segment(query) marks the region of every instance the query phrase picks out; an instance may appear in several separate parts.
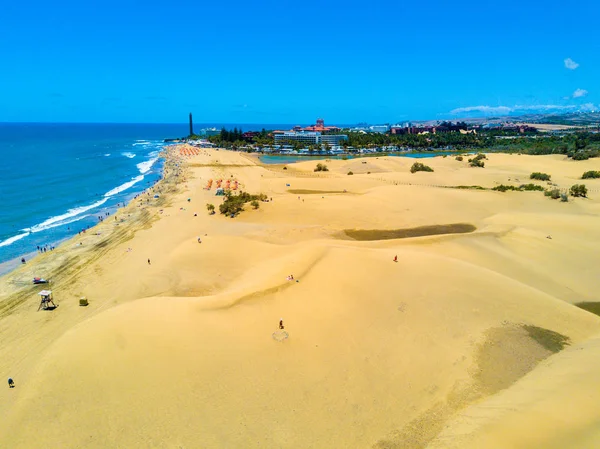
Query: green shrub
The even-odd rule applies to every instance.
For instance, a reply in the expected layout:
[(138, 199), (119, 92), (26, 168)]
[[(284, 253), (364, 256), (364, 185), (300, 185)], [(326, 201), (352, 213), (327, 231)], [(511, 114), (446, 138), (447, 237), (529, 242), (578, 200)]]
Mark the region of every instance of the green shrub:
[(488, 159), (486, 155), (482, 153), (478, 153), (474, 158), (469, 158), (468, 161), (472, 167), (484, 167), (483, 159)]
[(531, 191), (544, 191), (544, 188), (541, 186), (534, 184), (530, 183), (528, 184), (524, 184), (519, 187), (520, 190)]
[(584, 173), (583, 174), (581, 178), (582, 179), (595, 179), (600, 178), (600, 171), (588, 171)]
[(570, 154), (573, 160), (577, 160), (578, 161), (583, 160), (587, 160), (591, 158), (598, 157), (600, 156), (600, 152), (596, 150), (597, 151), (591, 150), (587, 150), (585, 151), (578, 151)]
[(213, 215), (215, 212), (215, 206), (212, 204), (206, 204), (206, 207), (210, 215)]
[(560, 198), (560, 193), (559, 189), (553, 189), (549, 190), (545, 190), (544, 192), (544, 195), (551, 198), (552, 199), (556, 199)]
[(225, 201), (219, 206), (220, 214), (235, 216), (244, 210), (244, 204), (250, 202), (254, 206), (253, 202), (264, 201), (268, 198), (265, 194), (253, 195), (246, 192), (240, 191), (237, 196), (230, 192), (225, 192)]
[(287, 170), (288, 169), (286, 165), (285, 167), (284, 165), (283, 170)]
[(314, 170), (315, 172), (319, 172), (324, 171), (324, 172), (329, 171), (327, 166), (324, 164), (318, 163), (315, 169)]
[(533, 179), (543, 181), (550, 181), (551, 177), (551, 176), (545, 173), (538, 172), (534, 172), (530, 174), (530, 179)]
[(447, 158), (447, 155), (445, 154), (444, 153), (443, 158)]
[(503, 192), (510, 190), (513, 191), (517, 191), (520, 189), (516, 187), (511, 185), (505, 185), (501, 184), (501, 185), (496, 186), (491, 190)]
[(568, 197), (566, 193), (561, 193), (560, 200), (561, 198), (561, 202), (568, 202)]
[(346, 174), (349, 175), (353, 175), (353, 173), (354, 172), (350, 171)]
[(587, 191), (588, 193), (586, 186), (582, 184), (575, 184), (570, 188), (570, 192), (571, 196), (576, 197), (587, 197)]
[(255, 210), (259, 208), (260, 206), (259, 202), (256, 200), (254, 200), (250, 202), (251, 205)]
[(433, 172), (434, 170), (430, 167), (424, 164), (419, 162), (415, 162), (412, 166), (410, 170), (411, 173), (415, 173), (420, 171), (429, 172)]
[(463, 161), (463, 157), (461, 156), (457, 156), (455, 159), (458, 161)]
[(487, 190), (487, 189), (481, 186), (475, 185), (459, 185), (454, 187), (454, 188), (459, 189), (464, 189), (481, 190)]

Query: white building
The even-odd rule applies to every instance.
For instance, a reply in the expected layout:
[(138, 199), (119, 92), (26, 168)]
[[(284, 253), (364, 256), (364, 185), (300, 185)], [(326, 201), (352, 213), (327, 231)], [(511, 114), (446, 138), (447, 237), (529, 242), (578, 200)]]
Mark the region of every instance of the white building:
[(312, 145), (327, 144), (331, 146), (337, 146), (339, 143), (348, 139), (347, 135), (341, 135), (321, 134), (320, 132), (292, 131), (274, 134), (275, 143), (279, 143), (287, 141), (297, 141), (305, 144)]

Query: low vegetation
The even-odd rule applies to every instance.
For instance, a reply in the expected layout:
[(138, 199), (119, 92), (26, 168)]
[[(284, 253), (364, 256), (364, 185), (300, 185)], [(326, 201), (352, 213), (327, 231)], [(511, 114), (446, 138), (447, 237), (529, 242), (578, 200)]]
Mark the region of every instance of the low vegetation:
[(250, 202), (255, 209), (259, 208), (254, 206), (255, 203), (259, 205), (258, 201), (265, 201), (268, 197), (264, 194), (254, 195), (241, 191), (236, 195), (230, 192), (225, 192), (225, 200), (219, 207), (220, 213), (234, 217), (244, 210), (244, 205)]
[(570, 157), (574, 160), (580, 161), (581, 160), (587, 160), (591, 158), (599, 157), (600, 155), (600, 151), (596, 150), (590, 150), (588, 151), (578, 151), (571, 154)]
[(346, 174), (348, 175), (352, 175), (355, 174), (351, 171), (350, 171)]
[(561, 195), (560, 190), (558, 189), (549, 189), (544, 191), (544, 195), (551, 198), (552, 199), (559, 199)]
[(576, 184), (570, 187), (570, 195), (574, 197), (587, 197), (587, 193), (588, 193), (586, 186), (582, 184)]
[(477, 185), (458, 185), (453, 187), (457, 189), (474, 190), (487, 190), (487, 189), (481, 186)]
[(530, 184), (524, 184), (519, 187), (520, 190), (529, 191), (543, 191), (544, 189), (543, 187), (532, 183), (528, 183)]
[(530, 174), (530, 179), (544, 181), (550, 181), (551, 177), (551, 176), (545, 173), (538, 172), (534, 172)]
[(538, 185), (533, 184), (524, 184), (519, 186), (507, 185), (501, 184), (491, 189), (497, 191), (503, 192), (510, 191), (542, 191), (545, 189)]
[(206, 204), (206, 207), (210, 215), (211, 215), (215, 214), (215, 206), (212, 204)]
[(252, 200), (254, 201), (250, 201), (252, 202), (250, 203), (254, 210), (258, 209), (260, 207), (260, 203), (256, 200)]
[(511, 185), (505, 185), (501, 184), (492, 188), (492, 190), (496, 191), (505, 192), (510, 190), (511, 191), (516, 191), (520, 190), (519, 188)]
[(477, 167), (484, 168), (485, 164), (483, 159), (487, 159), (486, 155), (482, 153), (478, 153), (474, 158), (469, 158), (468, 161), (470, 166), (473, 167)]
[(561, 193), (561, 194), (560, 198), (561, 202), (568, 202), (568, 195), (565, 193)]
[(463, 157), (461, 156), (456, 156), (455, 160), (456, 159), (458, 161), (463, 161)]
[(600, 178), (600, 171), (588, 171), (584, 173), (583, 174), (581, 178), (582, 179), (596, 179)]
[(314, 172), (325, 172), (329, 171), (328, 167), (324, 164), (318, 163), (315, 169), (314, 168)]
[(429, 172), (433, 172), (434, 170), (430, 167), (424, 164), (419, 162), (415, 162), (412, 166), (410, 170), (411, 173), (415, 173), (420, 171)]

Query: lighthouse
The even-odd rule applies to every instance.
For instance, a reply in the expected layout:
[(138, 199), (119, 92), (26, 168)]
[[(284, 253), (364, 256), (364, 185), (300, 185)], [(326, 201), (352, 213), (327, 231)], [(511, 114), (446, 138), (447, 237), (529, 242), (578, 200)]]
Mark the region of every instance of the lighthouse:
[(190, 111), (189, 116), (189, 133), (190, 137), (194, 135), (193, 129), (193, 125), (192, 114)]

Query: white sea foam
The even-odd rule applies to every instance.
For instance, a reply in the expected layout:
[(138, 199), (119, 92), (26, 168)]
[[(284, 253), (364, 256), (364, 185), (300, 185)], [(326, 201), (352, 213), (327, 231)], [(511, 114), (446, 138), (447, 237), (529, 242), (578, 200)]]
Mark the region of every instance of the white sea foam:
[(28, 231), (27, 233), (20, 234), (9, 238), (1, 242), (0, 243), (0, 247), (8, 246), (17, 241), (29, 235)]
[(128, 189), (145, 178), (144, 177), (143, 175), (140, 175), (134, 178), (133, 178), (129, 181), (115, 188), (104, 194), (105, 200), (112, 196), (122, 192)]
[(110, 157), (112, 155), (109, 153), (103, 155), (106, 157)]
[(139, 170), (141, 174), (143, 174), (147, 173), (158, 159), (159, 158), (154, 158), (147, 161), (139, 163), (136, 165)]
[(120, 154), (126, 157), (131, 159), (132, 158), (136, 157), (136, 154), (129, 152), (124, 152)]
[(106, 202), (108, 198), (104, 198), (90, 205), (70, 209), (64, 214), (50, 218), (29, 228), (22, 229), (25, 231), (34, 233), (39, 232), (59, 226), (61, 226), (84, 218), (83, 216), (78, 218), (75, 220), (68, 220), (72, 218), (79, 216), (85, 212), (94, 208), (98, 207)]

